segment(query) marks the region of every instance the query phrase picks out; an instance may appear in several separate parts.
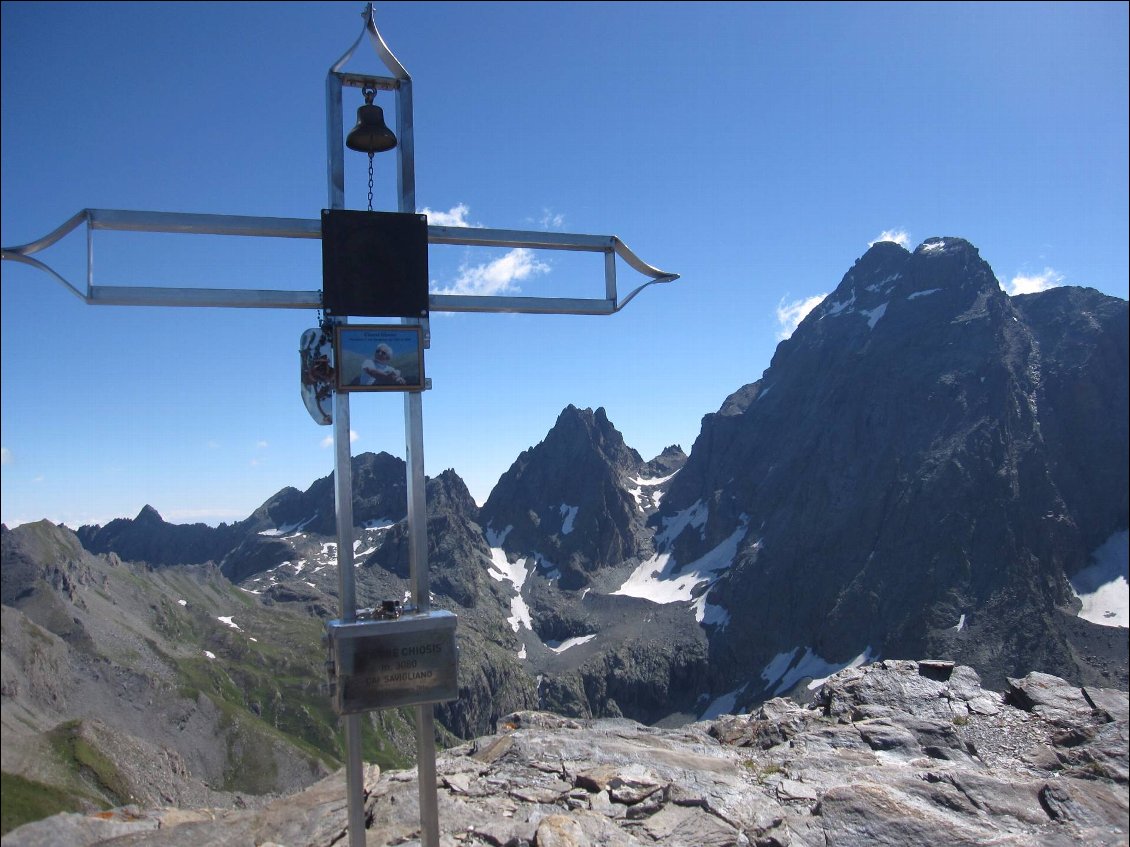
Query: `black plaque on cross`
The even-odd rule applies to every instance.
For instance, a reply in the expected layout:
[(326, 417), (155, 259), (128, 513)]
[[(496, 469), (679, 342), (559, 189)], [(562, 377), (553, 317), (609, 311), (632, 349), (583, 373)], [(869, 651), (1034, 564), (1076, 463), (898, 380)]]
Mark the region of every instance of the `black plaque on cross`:
[(428, 240), (426, 216), (418, 214), (331, 209), (322, 211), (323, 307), (328, 315), (419, 318), (428, 316)]

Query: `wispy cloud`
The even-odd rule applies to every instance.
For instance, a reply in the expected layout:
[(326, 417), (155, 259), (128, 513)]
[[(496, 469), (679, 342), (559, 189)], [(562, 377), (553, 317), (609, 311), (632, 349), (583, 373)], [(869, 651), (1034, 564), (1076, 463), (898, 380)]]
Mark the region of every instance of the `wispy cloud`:
[(262, 450), (260, 449), (265, 449), (269, 446), (267, 440), (259, 440), (256, 444), (256, 448)]
[[(328, 448), (333, 446), (334, 442), (334, 436), (331, 434), (324, 437), (320, 443), (322, 448)], [(357, 432), (351, 429), (350, 432), (350, 443), (354, 443), (358, 441), (359, 437)]]
[[(536, 258), (534, 252), (527, 248), (517, 248), (492, 261), (472, 265), (460, 264), (455, 282), (444, 286), (433, 280), (432, 292), (443, 294), (488, 296), (510, 294), (520, 291), (518, 284), (537, 275), (548, 273), (551, 269), (549, 264)], [(476, 228), (484, 225), (468, 221), (469, 208), (465, 203), (460, 203), (446, 211), (437, 211), (426, 207), (419, 212), (426, 215), (430, 224), (446, 226)], [(560, 229), (564, 223), (564, 216), (548, 209), (544, 209), (539, 222), (543, 229)]]
[(565, 220), (563, 215), (559, 213), (555, 213), (548, 209), (543, 209), (543, 214), (538, 222), (543, 230), (561, 230), (564, 226)]
[(517, 283), (550, 271), (550, 265), (537, 259), (533, 251), (527, 248), (517, 248), (509, 251), (501, 257), (489, 262), (472, 266), (460, 265), (458, 277), (452, 285), (436, 291), (441, 294), (472, 295), (480, 295), (484, 296), (517, 293), (520, 289)]
[(909, 233), (902, 229), (882, 231), (878, 237), (868, 243), (869, 248), (877, 243), (887, 241), (891, 241), (896, 243), (905, 248), (909, 248), (911, 242), (911, 238)]
[(419, 213), (427, 216), (429, 224), (439, 226), (462, 227), (477, 227), (482, 225), (468, 222), (469, 207), (465, 204), (461, 203), (446, 211), (433, 210), (427, 207), (421, 209)]
[(824, 293), (807, 298), (785, 303), (783, 297), (776, 309), (776, 317), (781, 328), (776, 336), (780, 340), (784, 340), (790, 337), (803, 319), (826, 298), (828, 294)]
[(0, 447), (0, 465), (6, 466), (12, 464), (13, 458), (9, 449), (5, 447)]
[(1045, 267), (1043, 273), (1030, 275), (1024, 274), (1018, 274), (1014, 276), (1008, 286), (1008, 293), (1013, 296), (1040, 292), (1063, 285), (1065, 278), (1062, 274), (1049, 267)]

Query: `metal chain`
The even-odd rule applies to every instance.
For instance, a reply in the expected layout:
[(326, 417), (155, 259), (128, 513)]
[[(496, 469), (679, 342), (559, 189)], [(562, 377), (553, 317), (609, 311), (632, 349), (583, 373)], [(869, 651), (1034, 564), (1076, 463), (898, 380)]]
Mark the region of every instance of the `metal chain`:
[(373, 211), (373, 196), (374, 174), (373, 163), (374, 153), (369, 151), (368, 156), (368, 211)]

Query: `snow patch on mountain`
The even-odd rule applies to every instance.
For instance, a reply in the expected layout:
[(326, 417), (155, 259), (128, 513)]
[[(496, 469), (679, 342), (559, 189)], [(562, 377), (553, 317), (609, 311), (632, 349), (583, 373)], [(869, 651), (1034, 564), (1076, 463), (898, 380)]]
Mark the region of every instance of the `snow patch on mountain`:
[[(522, 558), (514, 562), (509, 562), (505, 552), (500, 546), (491, 546), (490, 551), (491, 557), (488, 572), (489, 576), (499, 582), (509, 582), (516, 592), (510, 602), (511, 616), (507, 619), (514, 632), (518, 632), (523, 625), (529, 631), (533, 630), (530, 610), (522, 595), (522, 591), (530, 572), (526, 567), (526, 559)], [(488, 530), (488, 535), (493, 540), (498, 537)]]
[(941, 288), (934, 288), (915, 292), (908, 295), (906, 299), (911, 300), (933, 294), (941, 291)]
[(709, 513), (708, 508), (700, 498), (697, 502), (673, 516), (663, 518), (663, 530), (657, 534), (655, 541), (657, 547), (667, 547), (689, 526), (698, 529), (701, 537), (705, 537), (704, 529)]
[(275, 537), (301, 533), (304, 528), (318, 516), (314, 515), (302, 521), (283, 525), (273, 529), (262, 530), (258, 534), (262, 536)]
[(877, 655), (869, 645), (863, 652), (848, 662), (842, 663), (829, 662), (813, 652), (811, 648), (805, 647), (802, 654), (799, 647), (776, 655), (761, 671), (760, 677), (766, 681), (766, 688), (777, 683), (772, 693), (777, 696), (787, 691), (804, 678), (811, 678), (808, 689), (813, 690), (825, 682), (828, 677), (848, 667), (857, 667), (875, 661)]
[(708, 591), (703, 591), (693, 604), (696, 620), (701, 625), (705, 627), (715, 627), (721, 630), (728, 625), (731, 619), (730, 613), (724, 607), (707, 603)]
[(864, 315), (867, 318), (869, 329), (873, 329), (877, 323), (883, 316), (889, 304), (888, 302), (885, 302), (870, 310), (860, 310), (860, 314)]
[(560, 513), (562, 517), (562, 535), (568, 535), (573, 531), (575, 519), (579, 510), (579, 506), (572, 506), (562, 503), (560, 507)]
[(560, 570), (556, 564), (548, 559), (541, 553), (534, 551), (531, 557), (535, 560), (532, 572), (539, 572), (546, 580), (558, 580), (562, 577)]
[(496, 531), (490, 526), (486, 527), (485, 534), (489, 547), (494, 548), (500, 548), (504, 543), (506, 538), (513, 528), (513, 525), (508, 525), (503, 531)]
[(630, 481), (642, 487), (649, 487), (661, 485), (674, 478), (677, 474), (677, 472), (663, 477), (653, 478), (647, 478), (639, 477), (631, 479)]
[[(642, 563), (613, 594), (648, 599), (658, 603), (689, 602), (695, 599), (696, 590), (713, 582), (719, 574), (729, 568), (737, 551), (737, 547), (748, 531), (748, 517), (743, 514), (741, 523), (729, 537), (699, 559), (685, 566), (680, 567), (670, 552), (659, 553)], [(696, 617), (701, 623), (706, 615), (704, 599), (702, 606), (696, 609)], [(689, 513), (683, 527), (692, 524)], [(704, 591), (700, 600), (706, 596)], [(694, 507), (685, 512), (691, 512)]]
[(700, 721), (713, 720), (722, 715), (735, 714), (734, 707), (737, 699), (748, 686), (748, 682), (735, 689), (714, 699), (705, 709), (699, 718)]
[(573, 647), (582, 645), (592, 640), (597, 635), (593, 634), (570, 638), (563, 641), (556, 641), (552, 640), (544, 642), (547, 647), (555, 653), (559, 654), (565, 652)]
[(634, 488), (628, 488), (629, 493), (635, 501), (640, 510), (658, 509), (662, 497), (664, 493), (657, 488), (672, 479), (678, 472), (676, 472), (663, 477), (651, 478), (637, 477), (629, 479), (628, 482), (634, 484)]
[(901, 277), (901, 273), (896, 273), (886, 277), (879, 281), (865, 287), (865, 291), (876, 292), (889, 293), (891, 285)]
[(1077, 616), (1094, 623), (1104, 626), (1130, 628), (1130, 541), (1130, 532), (1124, 530), (1114, 534), (1092, 554), (1092, 563), (1069, 579), (1072, 587), (1082, 606)]
[(837, 301), (830, 304), (828, 310), (821, 316), (821, 320), (825, 317), (833, 317), (838, 316), (844, 313), (850, 313), (855, 303), (856, 297), (854, 290), (849, 299), (841, 302)]

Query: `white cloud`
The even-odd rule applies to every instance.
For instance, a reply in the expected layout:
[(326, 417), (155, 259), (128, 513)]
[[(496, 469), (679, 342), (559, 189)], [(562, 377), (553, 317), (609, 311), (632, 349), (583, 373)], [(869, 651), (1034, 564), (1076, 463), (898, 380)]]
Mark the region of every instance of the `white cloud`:
[(565, 222), (563, 214), (555, 213), (548, 209), (543, 209), (543, 213), (539, 222), (541, 227), (546, 230), (554, 229), (558, 230), (563, 228)]
[(470, 295), (500, 295), (514, 293), (520, 290), (516, 283), (550, 271), (550, 265), (537, 259), (532, 250), (525, 248), (517, 248), (509, 251), (501, 257), (489, 262), (473, 266), (461, 265), (459, 271), (459, 275), (453, 285), (436, 291), (441, 294)]
[[(539, 274), (549, 273), (550, 264), (537, 259), (532, 251), (526, 248), (516, 248), (495, 260), (475, 265), (460, 265), (456, 281), (443, 288), (433, 281), (433, 292), (443, 294), (488, 296), (516, 293), (519, 289), (517, 283)], [(426, 215), (430, 224), (454, 227), (481, 227), (482, 225), (468, 221), (469, 208), (466, 204), (460, 203), (447, 211), (436, 211), (426, 207), (420, 213)], [(565, 217), (544, 208), (540, 223), (543, 229), (562, 228)]]
[(426, 207), (418, 212), (427, 216), (429, 225), (457, 227), (475, 227), (481, 225), (468, 222), (466, 218), (470, 208), (465, 204), (461, 203), (446, 211), (436, 211)]
[[(333, 446), (334, 442), (334, 436), (331, 434), (325, 436), (320, 443), (322, 448), (329, 448)], [(359, 436), (357, 432), (351, 429), (350, 432), (350, 443), (354, 443), (359, 440)]]
[(1064, 284), (1064, 276), (1053, 269), (1046, 267), (1042, 273), (1032, 275), (1018, 274), (1009, 282), (1008, 293), (1013, 296), (1017, 295), (1041, 292)]
[(803, 319), (827, 297), (826, 293), (799, 300), (796, 300), (786, 304), (783, 298), (776, 308), (776, 316), (781, 328), (777, 335), (779, 341), (789, 338)]
[(885, 230), (875, 239), (867, 244), (869, 248), (877, 243), (887, 241), (891, 241), (896, 243), (905, 248), (909, 248), (911, 240), (909, 233), (902, 229), (896, 230)]
[(0, 447), (0, 464), (5, 465), (10, 465), (13, 461), (12, 455), (9, 449), (5, 447)]
[(258, 449), (265, 449), (269, 446), (267, 440), (261, 440), (257, 442), (256, 447)]

